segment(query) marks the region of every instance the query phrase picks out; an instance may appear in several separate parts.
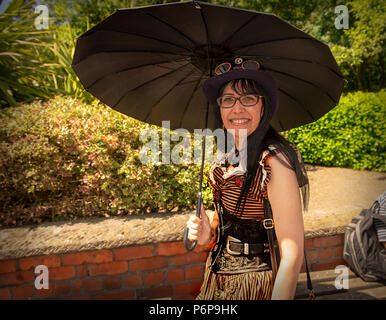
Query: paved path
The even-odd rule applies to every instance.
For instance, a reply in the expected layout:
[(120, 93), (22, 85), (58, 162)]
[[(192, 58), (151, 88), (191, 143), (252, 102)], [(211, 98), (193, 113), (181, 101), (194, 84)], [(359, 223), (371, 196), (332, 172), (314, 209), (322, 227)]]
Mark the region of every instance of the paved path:
[(376, 198), (386, 190), (386, 173), (367, 171), (362, 171), (344, 168), (313, 166), (307, 166), (307, 170), (310, 183), (310, 195), (309, 210), (304, 213), (304, 225), (307, 232), (317, 232), (328, 233), (328, 228), (340, 228), (342, 232), (344, 229), (355, 216), (360, 213), (362, 209), (371, 207)]
[[(348, 284), (348, 289), (337, 289), (335, 286), (335, 279), (343, 273), (339, 272), (335, 273), (335, 270), (325, 270), (310, 273), (317, 300), (386, 300), (386, 283), (376, 282), (366, 282), (359, 278), (350, 269), (349, 273)], [(308, 299), (308, 291), (306, 285), (306, 273), (302, 273), (299, 277), (295, 298), (301, 300)], [(343, 284), (343, 281), (338, 281), (338, 284)]]

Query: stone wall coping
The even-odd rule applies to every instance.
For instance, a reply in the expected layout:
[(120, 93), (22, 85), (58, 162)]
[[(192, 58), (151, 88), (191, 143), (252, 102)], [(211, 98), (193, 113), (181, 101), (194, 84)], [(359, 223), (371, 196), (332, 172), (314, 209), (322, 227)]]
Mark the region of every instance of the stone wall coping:
[[(0, 260), (12, 259), (30, 256), (57, 254), (103, 249), (108, 249), (131, 246), (136, 246), (173, 241), (182, 241), (186, 223), (190, 215), (194, 215), (196, 211), (186, 211), (186, 212), (154, 214), (148, 214), (140, 216), (132, 216), (88, 219), (84, 220), (61, 222), (50, 222), (37, 225), (0, 229)], [(344, 232), (344, 226), (331, 225), (316, 229), (305, 226), (305, 237), (310, 238), (338, 234)], [(206, 210), (209, 216), (213, 215), (213, 211)]]

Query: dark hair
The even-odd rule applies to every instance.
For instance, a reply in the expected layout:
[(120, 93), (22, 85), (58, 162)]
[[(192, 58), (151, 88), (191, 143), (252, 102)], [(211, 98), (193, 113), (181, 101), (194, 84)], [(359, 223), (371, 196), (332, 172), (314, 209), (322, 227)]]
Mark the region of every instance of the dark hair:
[[(296, 146), (292, 144), (276, 131), (270, 124), (273, 117), (273, 110), (271, 100), (265, 90), (261, 87), (255, 81), (247, 79), (238, 79), (230, 81), (232, 89), (239, 94), (251, 93), (255, 93), (263, 96), (263, 113), (258, 128), (247, 137), (247, 170), (246, 179), (243, 184), (241, 193), (236, 206), (236, 213), (242, 212), (246, 201), (246, 195), (256, 175), (259, 164), (259, 157), (264, 150), (268, 150), (274, 156), (280, 153), (283, 155), (286, 161), (284, 161), (279, 157), (275, 157), (286, 167), (295, 171), (299, 187), (301, 188), (301, 192), (304, 210), (308, 210), (309, 194), (309, 183), (307, 174), (303, 160)], [(215, 116), (218, 127), (223, 127), (219, 107), (218, 105), (215, 111)], [(217, 96), (223, 95), (222, 94), (228, 82), (221, 87)], [(232, 135), (226, 133), (226, 129), (224, 128), (226, 139), (233, 139)], [(271, 145), (277, 148), (274, 150), (269, 150), (267, 147)], [(229, 145), (235, 142), (230, 141)], [(229, 150), (222, 150), (225, 152)]]

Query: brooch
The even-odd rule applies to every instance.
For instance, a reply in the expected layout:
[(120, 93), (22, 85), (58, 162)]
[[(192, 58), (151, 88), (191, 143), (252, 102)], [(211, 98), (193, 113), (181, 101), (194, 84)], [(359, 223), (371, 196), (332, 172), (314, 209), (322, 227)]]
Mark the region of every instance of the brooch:
[(235, 181), (236, 186), (240, 188), (242, 187), (243, 181), (239, 176), (236, 176)]

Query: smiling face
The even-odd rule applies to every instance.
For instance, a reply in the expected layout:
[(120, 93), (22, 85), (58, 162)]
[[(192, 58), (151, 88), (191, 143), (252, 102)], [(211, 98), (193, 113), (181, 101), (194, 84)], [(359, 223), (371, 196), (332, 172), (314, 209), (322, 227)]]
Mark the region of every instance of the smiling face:
[[(246, 129), (248, 136), (256, 130), (259, 125), (261, 118), (263, 110), (263, 104), (262, 99), (259, 99), (258, 103), (252, 106), (245, 107), (241, 104), (240, 100), (237, 100), (232, 108), (220, 108), (220, 112), (223, 124), (227, 130), (231, 132), (235, 131), (235, 140), (238, 141), (239, 134), (241, 129)], [(240, 80), (234, 84), (235, 91), (232, 87), (232, 82), (228, 83), (220, 96), (232, 96), (237, 98), (240, 97), (240, 94), (246, 94), (255, 93), (250, 90), (243, 89)]]

